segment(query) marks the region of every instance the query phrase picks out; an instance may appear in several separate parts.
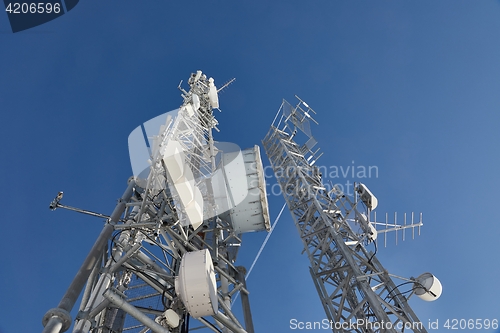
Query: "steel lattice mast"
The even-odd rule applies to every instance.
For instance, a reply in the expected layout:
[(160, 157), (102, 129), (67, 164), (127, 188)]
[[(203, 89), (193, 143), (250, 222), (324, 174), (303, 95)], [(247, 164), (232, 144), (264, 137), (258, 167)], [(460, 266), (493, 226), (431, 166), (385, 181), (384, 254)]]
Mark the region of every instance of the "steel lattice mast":
[[(359, 183), (355, 189), (356, 194), (352, 200), (337, 188), (327, 189), (318, 168), (314, 164), (320, 155), (319, 150), (313, 150), (317, 142), (311, 134), (310, 125), (314, 112), (308, 105), (299, 99), (299, 103), (294, 107), (284, 100), (280, 110), (263, 142), (264, 148), (269, 159), (310, 261), (310, 273), (327, 316), (334, 332), (427, 332), (387, 272), (374, 254), (366, 249), (365, 245), (373, 240), (375, 231), (369, 220), (371, 208), (376, 206), (376, 200), (365, 186)], [(296, 140), (300, 136), (304, 139), (300, 145)]]
[[(269, 230), (269, 218), (262, 167), (258, 147), (240, 151), (225, 151), (213, 141), (212, 130), (218, 125), (212, 111), (219, 108), (218, 91), (211, 79), (200, 71), (192, 74), (188, 82), (190, 89), (186, 91), (179, 86), (184, 100), (180, 108), (162, 117), (152, 145), (142, 147), (149, 150), (150, 166), (130, 179), (128, 187), (111, 217), (61, 205), (62, 191), (51, 204), (52, 209), (62, 207), (101, 217), (107, 217), (105, 227), (57, 308), (49, 310), (44, 317), (44, 333), (66, 332), (71, 323), (70, 313), (85, 284), (79, 312), (73, 329), (74, 333), (162, 332), (184, 333), (188, 331), (189, 316), (195, 318), (208, 329), (215, 332), (253, 333), (248, 297), (242, 297), (245, 325), (241, 324), (231, 310), (230, 297), (238, 291), (247, 296), (244, 278), (244, 268), (235, 266), (237, 250), (241, 243), (240, 234), (250, 231)], [(128, 143), (144, 136), (144, 127), (152, 127), (151, 123), (132, 132)], [(231, 189), (242, 186), (249, 194), (241, 199), (241, 191), (235, 194)], [(232, 172), (232, 180), (227, 180), (228, 172)]]

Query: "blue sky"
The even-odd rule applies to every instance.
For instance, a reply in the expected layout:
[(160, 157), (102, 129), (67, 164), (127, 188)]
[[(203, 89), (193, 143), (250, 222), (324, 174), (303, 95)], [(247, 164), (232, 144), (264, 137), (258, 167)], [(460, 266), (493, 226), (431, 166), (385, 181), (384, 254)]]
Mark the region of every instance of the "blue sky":
[[(122, 1), (81, 2), (69, 13), (47, 24), (12, 35), (6, 15), (0, 15), (0, 104), (2, 117), (0, 169), (3, 173), (3, 189), (0, 193), (3, 228), (0, 245), (0, 333), (42, 331), (41, 318), (48, 309), (56, 306), (102, 227), (102, 220), (64, 211), (49, 212), (48, 205), (59, 190), (66, 192), (62, 203), (110, 214), (131, 173), (127, 143), (128, 134), (141, 123), (181, 105), (177, 84), (199, 68), (214, 78), (219, 85), (236, 76), (236, 82), (221, 94), (218, 140), (233, 142), (244, 148), (261, 142), (283, 98), (292, 101), (296, 93), (318, 112), (314, 134), (325, 154), (318, 163), (324, 166), (378, 166), (378, 176), (362, 180), (379, 199), (378, 213), (424, 212), (424, 227), (419, 238), (379, 249), (378, 258), (391, 273), (409, 277), (430, 271), (443, 282), (442, 298), (429, 304), (413, 297), (410, 303), (422, 322), (451, 319), (500, 319), (498, 278), (500, 271), (498, 255), (500, 179), (498, 172), (500, 161), (500, 1), (331, 1), (175, 2)], [(324, 319), (324, 314), (308, 272), (308, 262), (289, 212), (284, 213), (248, 282), (256, 332), (288, 332), (291, 318), (308, 321)], [(245, 235), (239, 263), (249, 266), (266, 234)], [(271, 215), (274, 219), (284, 201), (280, 196), (269, 196)]]

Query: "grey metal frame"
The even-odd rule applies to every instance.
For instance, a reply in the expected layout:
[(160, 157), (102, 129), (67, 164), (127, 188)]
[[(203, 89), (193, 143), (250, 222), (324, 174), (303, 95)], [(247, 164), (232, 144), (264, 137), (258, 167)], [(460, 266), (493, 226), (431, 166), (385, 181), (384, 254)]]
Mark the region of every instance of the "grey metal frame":
[[(316, 142), (310, 130), (310, 122), (315, 111), (299, 99), (299, 103), (294, 107), (284, 100), (277, 116), (263, 142), (264, 148), (273, 168), (275, 175), (299, 233), (311, 264), (310, 273), (333, 332), (394, 332), (409, 331), (421, 333), (427, 332), (410, 307), (405, 296), (400, 291), (373, 252), (368, 251), (364, 245), (368, 243), (369, 221), (370, 211), (362, 209), (362, 204), (356, 196), (352, 199), (335, 188), (327, 190), (317, 169), (314, 165), (320, 155), (319, 150), (313, 151)], [(297, 136), (303, 136), (305, 144), (300, 144), (295, 141)], [(357, 232), (350, 221), (354, 221), (363, 232)]]
[[(246, 327), (240, 323), (231, 310), (230, 297), (238, 291), (247, 296), (244, 278), (228, 256), (227, 245), (241, 245), (241, 239), (235, 235), (230, 225), (215, 217), (207, 220), (196, 230), (180, 222), (186, 216), (168, 185), (168, 175), (160, 160), (152, 156), (152, 165), (147, 186), (140, 187), (133, 178), (112, 215), (108, 218), (102, 232), (74, 280), (57, 308), (49, 310), (43, 319), (44, 333), (57, 333), (66, 331), (71, 325), (70, 312), (86, 284), (73, 332), (91, 332), (95, 333), (122, 332), (127, 317), (135, 318), (137, 326), (125, 332), (181, 332), (182, 320), (189, 314), (175, 291), (175, 278), (178, 274), (180, 259), (185, 252), (208, 249), (213, 260), (218, 288), (219, 312), (210, 318), (200, 318), (199, 322), (211, 330), (224, 332), (253, 333), (248, 297), (242, 297)], [(199, 97), (200, 108), (191, 116), (170, 124), (160, 136), (174, 136), (185, 147), (187, 164), (199, 180), (208, 210), (214, 210), (209, 183), (203, 185), (203, 174), (214, 170), (215, 149), (211, 131), (217, 124), (208, 98), (209, 80), (203, 75), (192, 74), (189, 82), (190, 90), (186, 91), (179, 86), (184, 100), (183, 106), (191, 102), (194, 94)], [(175, 310), (181, 316), (181, 325), (175, 328), (169, 327), (161, 317), (167, 308)], [(145, 307), (139, 302), (153, 298), (161, 304), (155, 307)], [(51, 209), (69, 207), (59, 203), (62, 193), (51, 203)], [(92, 213), (93, 216), (106, 217), (105, 215)], [(88, 211), (72, 209), (84, 213)], [(111, 247), (106, 246), (111, 239)]]

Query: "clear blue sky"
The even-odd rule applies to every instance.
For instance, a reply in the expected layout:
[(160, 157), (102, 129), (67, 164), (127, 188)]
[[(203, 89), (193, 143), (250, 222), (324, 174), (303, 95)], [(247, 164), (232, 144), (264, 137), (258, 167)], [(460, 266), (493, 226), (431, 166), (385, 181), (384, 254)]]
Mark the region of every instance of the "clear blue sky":
[[(41, 332), (41, 318), (48, 309), (56, 306), (102, 227), (102, 220), (64, 211), (49, 212), (48, 205), (58, 191), (65, 191), (63, 203), (110, 214), (131, 173), (126, 137), (138, 124), (181, 105), (177, 84), (199, 68), (214, 78), (219, 85), (236, 76), (236, 82), (221, 94), (220, 132), (215, 138), (248, 147), (261, 142), (283, 98), (291, 101), (296, 93), (318, 112), (314, 133), (325, 154), (318, 163), (324, 166), (378, 166), (378, 176), (363, 180), (379, 200), (378, 213), (423, 212), (425, 225), (419, 238), (381, 248), (377, 257), (391, 273), (408, 277), (431, 271), (443, 282), (443, 294), (439, 300), (428, 304), (415, 297), (410, 303), (422, 322), (451, 319), (500, 319), (499, 255), (500, 144), (500, 1), (235, 1), (147, 2), (122, 0), (118, 1), (83, 1), (69, 13), (42, 26), (12, 35), (6, 16), (0, 13), (0, 105), (2, 117), (0, 169), (4, 175), (0, 195), (2, 222), (0, 257), (0, 333)], [(307, 321), (324, 319), (324, 314), (308, 272), (308, 261), (289, 213), (284, 214), (248, 282), (256, 332), (288, 332), (290, 318)], [(248, 268), (265, 234), (245, 235), (240, 260)], [(270, 196), (271, 217), (276, 217), (284, 199)]]

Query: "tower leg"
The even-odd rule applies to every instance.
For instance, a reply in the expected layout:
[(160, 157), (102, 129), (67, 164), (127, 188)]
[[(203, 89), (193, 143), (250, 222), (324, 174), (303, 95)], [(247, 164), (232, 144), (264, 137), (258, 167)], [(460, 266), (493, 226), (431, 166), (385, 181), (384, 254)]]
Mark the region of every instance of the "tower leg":
[(66, 331), (69, 327), (71, 322), (71, 317), (69, 314), (88, 279), (97, 261), (101, 256), (108, 241), (114, 229), (112, 223), (117, 222), (125, 209), (125, 203), (129, 200), (132, 195), (135, 181), (131, 180), (126, 190), (114, 210), (110, 218), (111, 223), (107, 223), (104, 227), (71, 284), (56, 309), (49, 310), (45, 315), (42, 322), (45, 327), (43, 333), (58, 333)]
[[(248, 294), (244, 292), (241, 292), (241, 298), (244, 318), (246, 331), (249, 333), (254, 333), (254, 329), (252, 316), (250, 306)], [(238, 279), (243, 285), (246, 290), (246, 282), (245, 278), (246, 270), (243, 266), (239, 266), (238, 268), (237, 266), (238, 272)]]

